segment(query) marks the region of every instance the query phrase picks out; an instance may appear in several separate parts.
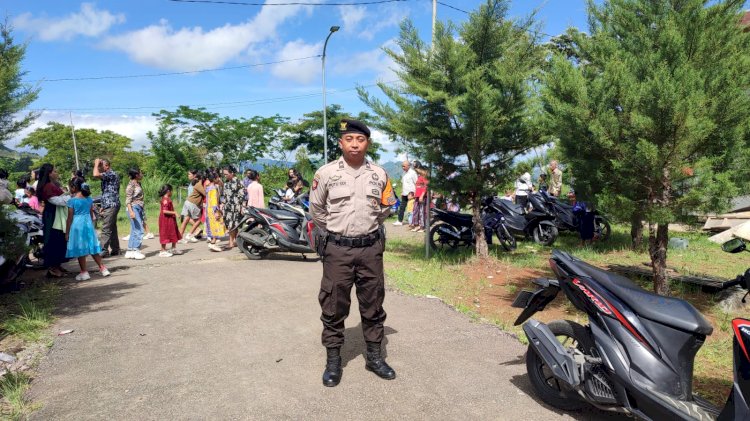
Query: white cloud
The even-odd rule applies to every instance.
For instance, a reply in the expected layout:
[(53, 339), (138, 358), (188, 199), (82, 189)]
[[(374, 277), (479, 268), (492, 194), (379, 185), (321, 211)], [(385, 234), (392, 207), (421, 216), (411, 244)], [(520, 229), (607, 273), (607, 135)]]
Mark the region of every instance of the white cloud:
[[(144, 146), (149, 146), (149, 142), (146, 136), (147, 131), (156, 131), (156, 118), (151, 116), (107, 115), (77, 114), (73, 114), (73, 123), (76, 129), (89, 128), (100, 131), (109, 130), (127, 137), (133, 140), (131, 144), (131, 149), (136, 150), (140, 150)], [(51, 112), (45, 111), (37, 118), (33, 124), (7, 143), (7, 146), (13, 149), (30, 133), (36, 129), (45, 127), (49, 121), (58, 122), (65, 125), (70, 125), (70, 114), (62, 112)]]
[[(104, 48), (120, 50), (129, 55), (136, 62), (168, 70), (185, 71), (217, 67), (243, 54), (252, 55), (255, 44), (272, 39), (276, 36), (277, 28), (288, 19), (303, 11), (309, 10), (309, 7), (298, 6), (284, 7), (272, 7), (264, 6), (254, 18), (244, 23), (236, 25), (228, 24), (208, 31), (200, 27), (173, 29), (165, 19), (156, 24), (121, 35), (110, 37), (101, 44)], [(301, 57), (297, 54), (294, 58)]]
[(106, 10), (99, 10), (91, 3), (82, 3), (79, 12), (71, 14), (63, 18), (32, 17), (31, 13), (22, 14), (13, 20), (12, 25), (19, 29), (36, 33), (42, 41), (69, 40), (78, 35), (90, 37), (96, 37), (106, 32), (111, 26), (125, 22), (125, 16), (121, 14), (113, 14)]
[(376, 76), (374, 80), (383, 81), (390, 81), (398, 79), (392, 69), (397, 65), (382, 49), (384, 47), (394, 48), (395, 44), (392, 40), (388, 40), (384, 45), (371, 50), (358, 53), (353, 56), (340, 59), (333, 62), (331, 66), (333, 73), (351, 75), (369, 72), (374, 72)]
[(367, 14), (367, 9), (363, 6), (340, 6), (339, 8), (340, 18), (343, 23), (342, 28), (342, 32), (350, 34), (360, 32), (362, 28), (359, 27), (359, 23), (363, 21)]
[(381, 31), (390, 27), (399, 25), (409, 14), (409, 8), (399, 5), (386, 5), (379, 8), (375, 11), (368, 12), (365, 7), (359, 6), (341, 6), (339, 9), (343, 23), (343, 30), (347, 33), (355, 34), (360, 38), (367, 40), (371, 40)]
[[(307, 84), (320, 77), (321, 73), (321, 61), (310, 59), (276, 64), (272, 66), (271, 72), (274, 76), (303, 84)], [(303, 40), (299, 39), (298, 40), (287, 42), (284, 46), (277, 54), (275, 58), (278, 61), (287, 60), (299, 57), (307, 57), (319, 54), (322, 50), (322, 42), (311, 44), (306, 44)]]

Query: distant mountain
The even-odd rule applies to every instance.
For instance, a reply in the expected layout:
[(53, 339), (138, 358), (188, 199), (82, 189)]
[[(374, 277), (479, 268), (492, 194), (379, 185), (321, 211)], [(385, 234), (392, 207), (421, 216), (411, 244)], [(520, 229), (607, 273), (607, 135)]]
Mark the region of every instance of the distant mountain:
[(403, 171), (401, 167), (402, 163), (397, 161), (391, 161), (393, 162), (382, 163), (380, 164), (386, 171), (391, 179), (392, 180), (400, 180), (402, 176)]
[(294, 166), (294, 162), (286, 161), (282, 161), (262, 158), (257, 160), (253, 162), (243, 162), (240, 166), (240, 170), (243, 171), (247, 169), (252, 169), (258, 171), (263, 171), (264, 168), (268, 166), (279, 166), (283, 167), (290, 168)]
[(0, 157), (16, 159), (27, 157), (34, 159), (41, 157), (38, 154), (29, 152), (22, 152), (16, 151), (7, 147), (3, 145), (0, 145)]

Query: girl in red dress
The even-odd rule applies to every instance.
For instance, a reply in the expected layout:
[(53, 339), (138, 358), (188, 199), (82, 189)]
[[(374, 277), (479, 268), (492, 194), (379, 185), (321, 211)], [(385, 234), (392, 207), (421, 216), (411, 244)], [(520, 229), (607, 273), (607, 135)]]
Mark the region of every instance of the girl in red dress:
[[(159, 233), (161, 248), (160, 257), (170, 257), (174, 255), (182, 254), (176, 247), (177, 243), (181, 238), (178, 227), (176, 213), (171, 200), (172, 188), (170, 184), (163, 185), (159, 192), (161, 199), (160, 205), (159, 226)], [(171, 251), (166, 249), (166, 245), (172, 243)]]

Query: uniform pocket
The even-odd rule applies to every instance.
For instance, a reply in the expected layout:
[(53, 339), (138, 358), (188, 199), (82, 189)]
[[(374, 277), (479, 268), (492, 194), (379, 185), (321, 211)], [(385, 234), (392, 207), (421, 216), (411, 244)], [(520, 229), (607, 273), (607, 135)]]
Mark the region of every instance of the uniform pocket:
[(351, 190), (345, 187), (338, 187), (329, 191), (328, 195), (330, 205), (329, 210), (330, 213), (335, 213), (343, 211), (345, 206), (350, 202), (352, 194)]
[(335, 298), (333, 295), (333, 281), (329, 279), (324, 276), (321, 282), (321, 287), (319, 293), (319, 303), (321, 307), (322, 313), (327, 316), (333, 316), (335, 312)]

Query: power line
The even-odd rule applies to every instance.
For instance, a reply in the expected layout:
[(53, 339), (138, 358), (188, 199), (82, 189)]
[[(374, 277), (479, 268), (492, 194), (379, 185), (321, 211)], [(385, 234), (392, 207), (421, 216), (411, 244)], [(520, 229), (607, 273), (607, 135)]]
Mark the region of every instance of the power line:
[(440, 1), (436, 2), (441, 5), (458, 11), (462, 12), (466, 14), (470, 14), (470, 12), (453, 6)]
[(95, 80), (124, 79), (158, 77), (180, 75), (204, 73), (208, 72), (232, 70), (270, 65), (296, 61), (308, 60), (309, 59), (322, 57), (320, 55), (312, 56), (269, 62), (218, 68), (204, 69), (191, 71), (171, 72), (148, 74), (122, 75), (99, 76), (83, 77), (58, 78), (52, 79), (41, 79), (30, 81), (33, 82), (38, 82), (42, 83), (51, 82), (76, 81)]
[[(184, 104), (174, 105), (152, 106), (118, 107), (103, 107), (81, 108), (58, 108), (32, 109), (29, 111), (117, 111), (121, 110), (130, 111), (177, 108), (177, 107), (186, 105), (192, 108), (205, 107), (209, 107), (213, 109), (224, 108), (232, 108), (253, 105), (266, 104), (280, 102), (284, 102), (313, 97), (322, 95), (322, 91), (313, 93), (282, 97), (275, 97), (252, 100), (195, 104), (188, 105)], [(327, 92), (333, 94), (353, 91), (359, 88), (350, 88), (335, 90), (330, 90)], [(379, 85), (376, 83), (362, 86), (360, 87), (367, 88)], [(397, 82), (396, 80), (390, 80), (382, 83), (389, 84)]]
[(301, 5), (308, 6), (347, 6), (368, 5), (409, 1), (407, 0), (380, 0), (376, 1), (354, 2), (323, 3), (301, 2), (268, 3), (257, 3), (219, 0), (168, 0), (173, 2), (188, 3), (226, 4), (229, 5), (254, 6), (297, 6)]

